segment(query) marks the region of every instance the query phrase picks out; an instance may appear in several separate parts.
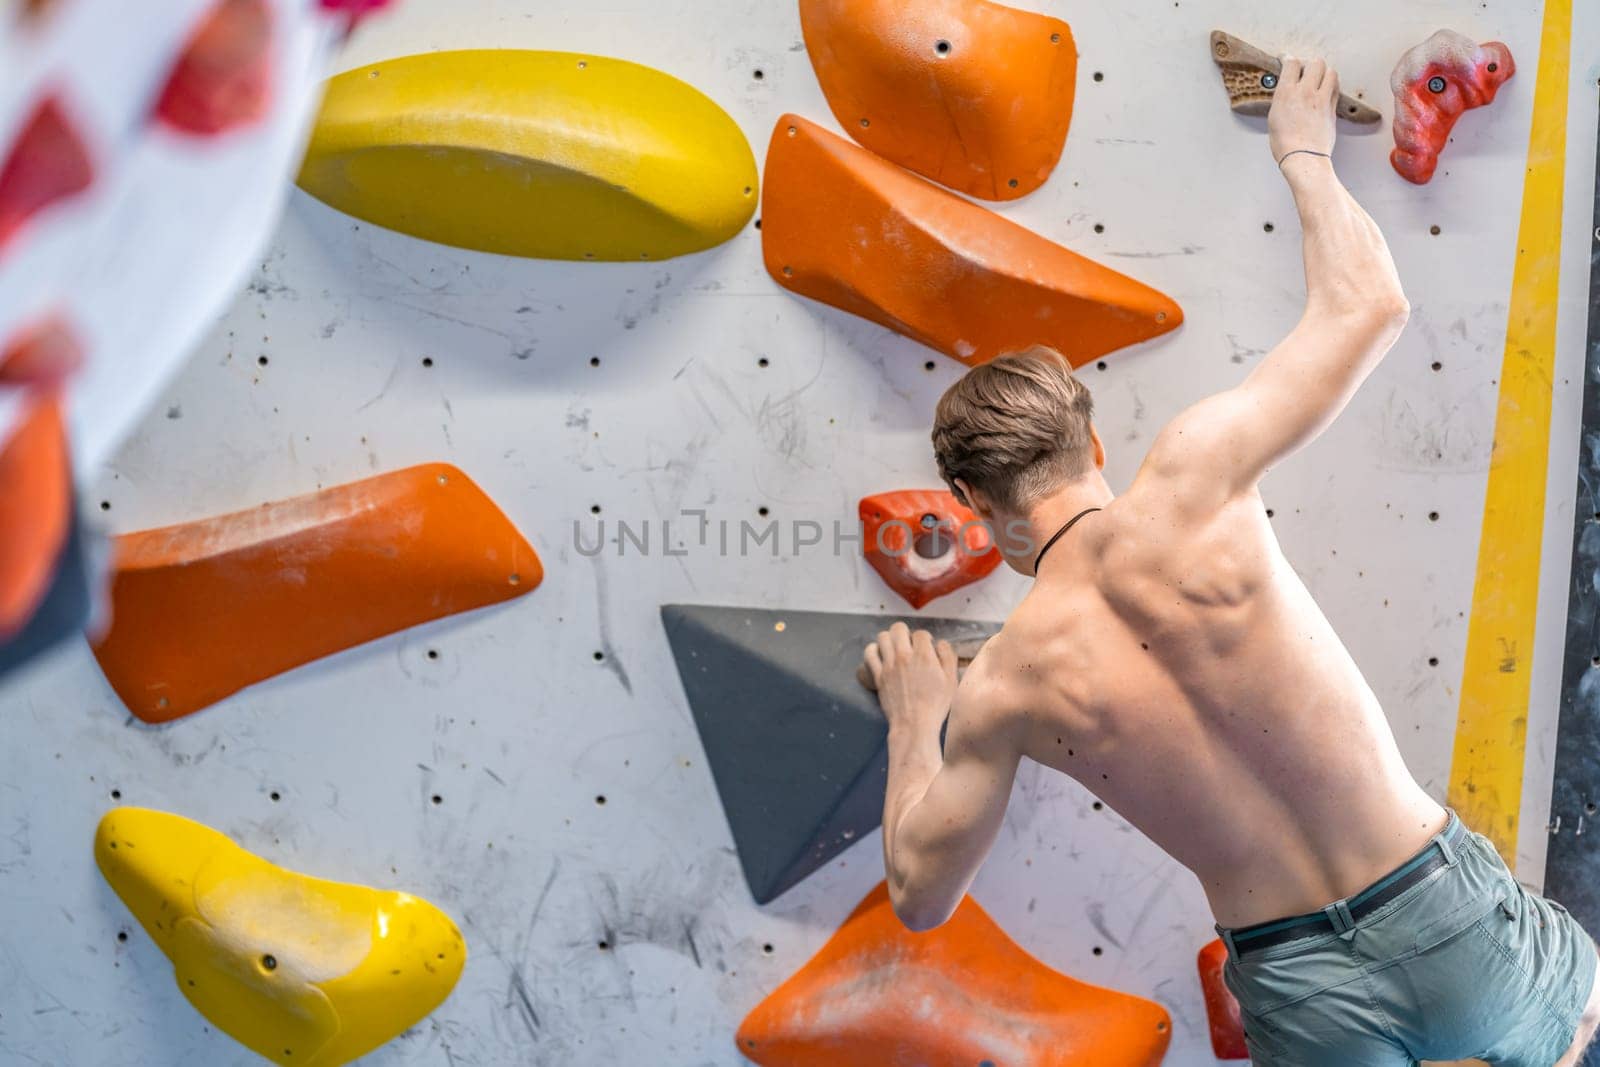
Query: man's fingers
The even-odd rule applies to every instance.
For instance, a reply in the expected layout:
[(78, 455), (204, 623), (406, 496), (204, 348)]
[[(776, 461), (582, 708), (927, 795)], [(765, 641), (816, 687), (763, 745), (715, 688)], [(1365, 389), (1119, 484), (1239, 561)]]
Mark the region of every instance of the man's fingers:
[(883, 666), (881, 654), (876, 643), (871, 643), (866, 646), (864, 654), (864, 662), (871, 675), (875, 684), (880, 683)]
[(958, 662), (958, 656), (952, 644), (946, 640), (940, 640), (936, 646), (936, 653), (942, 666), (948, 675), (953, 678), (957, 674)]
[(1312, 59), (1305, 64), (1302, 79), (1309, 87), (1315, 89), (1320, 88), (1323, 79), (1328, 71), (1325, 61), (1321, 59)]
[(1291, 85), (1299, 81), (1303, 73), (1303, 64), (1301, 60), (1286, 55), (1282, 60), (1282, 66), (1280, 74), (1280, 84)]
[(891, 630), (884, 630), (877, 635), (875, 646), (879, 653), (880, 663), (884, 666), (891, 666), (895, 661), (895, 647), (893, 635)]
[(896, 622), (890, 628), (888, 633), (896, 650), (902, 652), (909, 653), (911, 646), (911, 632), (908, 626), (903, 622)]
[(1330, 67), (1323, 82), (1323, 88), (1327, 93), (1330, 99), (1337, 99), (1340, 91), (1340, 81), (1337, 71)]
[(914, 649), (918, 651), (934, 651), (934, 644), (931, 632), (924, 630), (918, 630), (912, 636), (912, 644)]

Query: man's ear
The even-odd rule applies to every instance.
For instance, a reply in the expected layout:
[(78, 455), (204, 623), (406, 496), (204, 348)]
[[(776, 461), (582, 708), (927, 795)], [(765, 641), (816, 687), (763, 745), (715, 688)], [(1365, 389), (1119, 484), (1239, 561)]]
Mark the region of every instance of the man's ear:
[(1103, 471), (1106, 463), (1106, 453), (1103, 441), (1098, 433), (1097, 429), (1091, 425), (1091, 439), (1094, 450), (1094, 464), (1096, 469)]
[(955, 479), (955, 484), (967, 502), (968, 507), (982, 519), (987, 521), (993, 519), (993, 510), (992, 503), (982, 491), (976, 489), (962, 479)]

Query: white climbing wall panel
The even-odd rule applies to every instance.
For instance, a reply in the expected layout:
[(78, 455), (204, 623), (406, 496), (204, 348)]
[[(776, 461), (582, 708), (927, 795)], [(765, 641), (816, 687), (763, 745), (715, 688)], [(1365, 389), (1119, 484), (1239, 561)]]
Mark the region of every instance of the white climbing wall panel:
[[(672, 262), (629, 265), (526, 262), (440, 247), (355, 222), (296, 191), (254, 278), (86, 495), (90, 510), (113, 533), (197, 518), (432, 459), (461, 465), (537, 545), (549, 573), (532, 597), (385, 639), (251, 689), (203, 713), (156, 730), (129, 719), (80, 644), (0, 687), (0, 1063), (248, 1064), (252, 1055), (208, 1027), (176, 990), (169, 965), (98, 876), (89, 853), (94, 823), (115, 800), (188, 814), (294, 869), (419, 892), (458, 918), (471, 952), (461, 985), (439, 1012), (369, 1059), (374, 1064), (737, 1065), (731, 1034), (743, 1014), (806, 959), (881, 876), (876, 834), (766, 909), (750, 902), (656, 613), (668, 601), (847, 611), (897, 610), (898, 603), (849, 546), (792, 552), (792, 522), (851, 523), (865, 493), (938, 484), (926, 438), (934, 401), (962, 368), (869, 324), (785, 294), (764, 275), (754, 227), (720, 249)], [(1391, 112), (1386, 76), (1399, 53), (1441, 26), (1509, 43), (1521, 70), (1491, 110), (1464, 117), (1432, 186), (1411, 188), (1388, 169), (1388, 132), (1343, 133), (1339, 169), (1391, 238), (1416, 312), (1404, 340), (1324, 440), (1274, 473), (1265, 490), (1281, 540), (1382, 698), (1412, 769), (1435, 795), (1444, 796), (1512, 265), (1542, 7), (1537, 1), (1035, 1), (1072, 24), (1081, 55), (1076, 114), (1062, 165), (1042, 191), (1002, 211), (1057, 241), (1163, 289), (1187, 309), (1181, 332), (1082, 372), (1095, 393), (1114, 486), (1127, 483), (1157, 428), (1191, 400), (1236, 381), (1295, 321), (1301, 294), (1297, 225), (1258, 122), (1231, 116), (1205, 45), (1216, 27), (1265, 47), (1331, 55), (1350, 90)], [(1068, 974), (1160, 1000), (1173, 1014), (1173, 1067), (1212, 1063), (1193, 957), (1212, 932), (1198, 884), (1078, 785), (1029, 765), (975, 896), (1019, 943)], [(341, 66), (432, 49), (508, 46), (593, 52), (643, 62), (690, 81), (726, 107), (761, 154), (777, 115), (792, 109), (835, 127), (811, 73), (792, 0), (411, 0), (356, 33)], [(1542, 862), (1577, 421), (1600, 37), (1600, 8), (1576, 5), (1567, 233), (1545, 590), (1534, 694), (1522, 867), (1536, 881)], [(681, 509), (704, 509), (712, 522), (780, 523), (781, 550), (724, 555), (695, 544)], [(929, 613), (1001, 619), (1023, 586), (1007, 571), (929, 607)], [(651, 554), (616, 552), (615, 521), (651, 526)], [(574, 548), (603, 519), (612, 545), (593, 559)], [(663, 519), (687, 551), (662, 554)]]

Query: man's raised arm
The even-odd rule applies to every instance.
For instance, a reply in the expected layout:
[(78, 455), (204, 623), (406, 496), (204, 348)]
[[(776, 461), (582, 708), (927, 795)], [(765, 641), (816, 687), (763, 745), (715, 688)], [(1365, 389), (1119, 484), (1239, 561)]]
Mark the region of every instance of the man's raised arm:
[(1269, 118), (1269, 146), (1292, 190), (1303, 227), (1307, 304), (1299, 324), (1238, 387), (1204, 400), (1173, 419), (1154, 443), (1143, 473), (1176, 475), (1193, 492), (1228, 496), (1252, 489), (1267, 469), (1316, 437), (1335, 419), (1401, 333), (1410, 312), (1391, 256), (1380, 230), (1339, 181), (1331, 162), (1339, 88), (1337, 75), (1321, 61), (1285, 60)]

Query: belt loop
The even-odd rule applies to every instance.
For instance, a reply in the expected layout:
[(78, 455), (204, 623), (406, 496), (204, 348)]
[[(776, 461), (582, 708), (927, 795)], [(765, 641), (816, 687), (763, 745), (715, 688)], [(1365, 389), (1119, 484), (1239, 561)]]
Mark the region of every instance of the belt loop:
[(1453, 845), (1444, 834), (1440, 834), (1436, 839), (1436, 843), (1448, 866), (1453, 867), (1456, 865), (1458, 857)]
[(1333, 926), (1336, 934), (1348, 940), (1356, 926), (1347, 901), (1341, 899), (1323, 909), (1324, 914)]
[(1434, 841), (1448, 866), (1453, 867), (1457, 864), (1458, 857), (1452, 839), (1456, 834), (1457, 828), (1460, 824), (1457, 814), (1452, 809), (1447, 826), (1435, 836)]
[(1233, 936), (1233, 932), (1216, 924), (1215, 928), (1219, 936), (1223, 942), (1230, 957), (1236, 961), (1239, 957), (1238, 951)]

